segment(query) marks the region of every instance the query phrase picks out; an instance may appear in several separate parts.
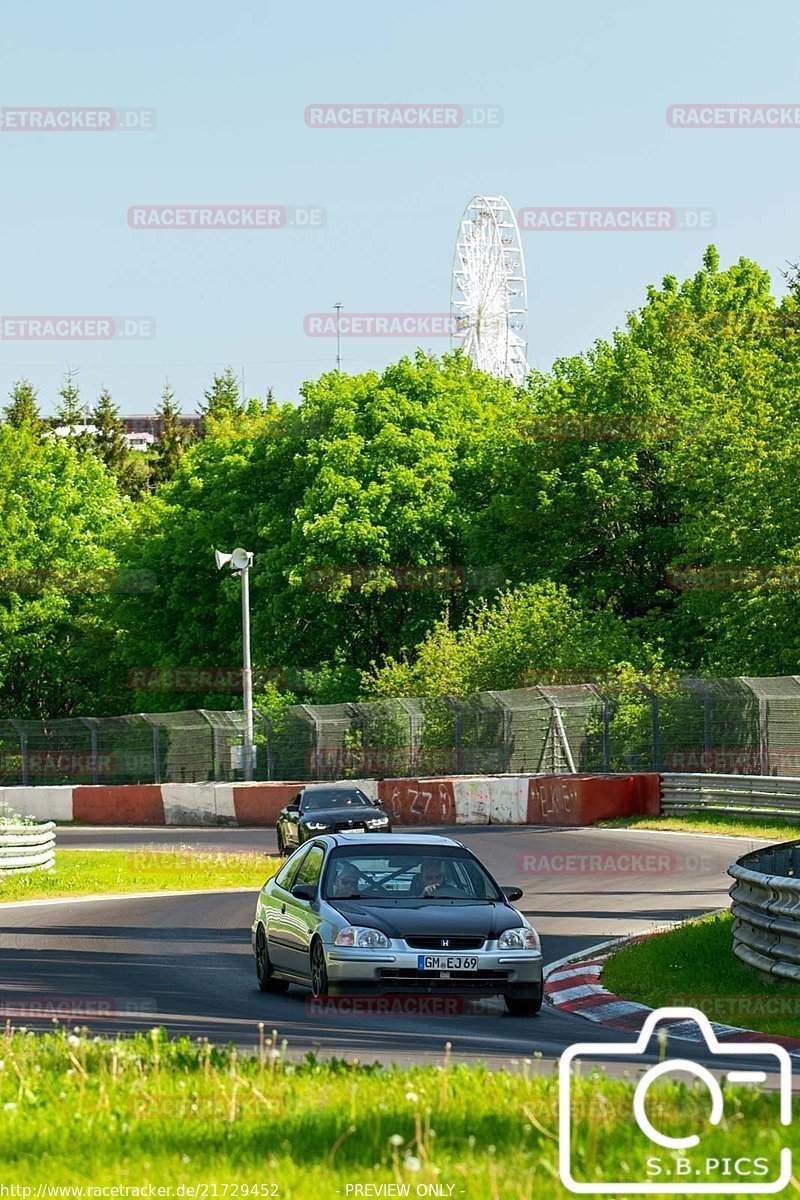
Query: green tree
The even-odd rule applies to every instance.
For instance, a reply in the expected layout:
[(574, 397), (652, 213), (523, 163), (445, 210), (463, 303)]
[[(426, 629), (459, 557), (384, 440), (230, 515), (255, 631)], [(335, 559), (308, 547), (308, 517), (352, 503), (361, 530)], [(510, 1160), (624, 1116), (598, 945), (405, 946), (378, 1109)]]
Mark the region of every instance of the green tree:
[(95, 427), (94, 443), (100, 457), (112, 473), (118, 477), (122, 474), (129, 454), (125, 433), (125, 426), (119, 415), (119, 407), (113, 402), (110, 392), (104, 386), (92, 411), (92, 423)]
[(86, 410), (81, 401), (80, 393), (75, 371), (66, 371), (59, 392), (59, 401), (56, 407), (55, 418), (55, 425), (65, 431), (62, 436), (81, 449), (88, 449), (92, 445), (86, 429)]
[(38, 394), (31, 382), (23, 378), (13, 383), (10, 393), (10, 403), (4, 407), (3, 411), (7, 423), (16, 428), (26, 428), (35, 433), (40, 434), (44, 426), (38, 406)]
[(155, 414), (158, 420), (158, 433), (154, 451), (153, 479), (156, 484), (167, 482), (173, 479), (186, 447), (186, 433), (181, 421), (180, 407), (175, 400), (175, 393), (167, 380), (162, 391), (160, 402)]
[(220, 373), (214, 375), (211, 387), (204, 392), (204, 399), (198, 407), (198, 411), (204, 419), (204, 424), (207, 428), (209, 421), (213, 427), (213, 422), (242, 414), (245, 410), (240, 393), (239, 381), (232, 368), (228, 366)]
[(48, 438), (40, 443), (28, 428), (16, 429), (4, 424), (0, 429), (0, 712), (4, 717), (39, 718), (126, 711), (131, 701), (116, 654), (118, 636), (114, 611), (114, 590), (120, 585), (115, 550), (128, 519), (127, 502), (119, 495), (112, 477), (94, 454), (79, 453), (66, 439)]

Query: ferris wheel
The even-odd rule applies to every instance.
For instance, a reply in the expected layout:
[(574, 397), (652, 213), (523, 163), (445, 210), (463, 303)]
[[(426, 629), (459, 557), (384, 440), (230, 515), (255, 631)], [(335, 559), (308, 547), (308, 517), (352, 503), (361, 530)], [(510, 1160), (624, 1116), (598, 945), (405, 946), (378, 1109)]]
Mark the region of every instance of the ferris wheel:
[(462, 340), (462, 347), (476, 367), (490, 374), (522, 384), (528, 374), (527, 353), (527, 290), (524, 258), (517, 224), (513, 211), (505, 198), (498, 196), (475, 196), (467, 205), (461, 220), (454, 253), (451, 290), (451, 311), (456, 337)]

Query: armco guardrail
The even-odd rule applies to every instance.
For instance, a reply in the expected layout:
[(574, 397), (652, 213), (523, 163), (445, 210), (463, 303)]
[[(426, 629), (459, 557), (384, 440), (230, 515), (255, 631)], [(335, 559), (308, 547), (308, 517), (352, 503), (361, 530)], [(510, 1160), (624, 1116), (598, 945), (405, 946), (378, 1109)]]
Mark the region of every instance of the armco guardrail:
[(661, 775), (661, 811), (663, 815), (679, 815), (683, 813), (719, 812), (773, 814), (800, 819), (800, 777), (753, 776), (712, 774), (668, 774)]
[(56, 827), (52, 821), (33, 825), (11, 824), (0, 824), (0, 875), (52, 869), (55, 865)]
[(800, 980), (800, 842), (788, 842), (752, 851), (735, 861), (727, 872), (736, 880), (730, 891), (734, 918), (733, 949), (738, 958), (764, 973), (796, 981)]

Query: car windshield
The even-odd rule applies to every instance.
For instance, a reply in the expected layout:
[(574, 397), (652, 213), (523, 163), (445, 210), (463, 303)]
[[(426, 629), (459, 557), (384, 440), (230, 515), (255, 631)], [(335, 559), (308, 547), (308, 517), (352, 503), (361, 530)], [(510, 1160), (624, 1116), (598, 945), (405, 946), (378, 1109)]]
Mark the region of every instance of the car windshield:
[(337, 850), (331, 857), (323, 883), (323, 894), (326, 899), (358, 899), (425, 902), (447, 899), (465, 902), (490, 902), (503, 900), (502, 894), (480, 863), (465, 851), (457, 848), (437, 847), (430, 852), (414, 849), (382, 850), (378, 852), (349, 848)]
[(357, 788), (327, 788), (304, 793), (301, 804), (301, 811), (305, 813), (324, 810), (331, 808), (342, 808), (354, 806), (370, 806), (370, 802), (367, 796)]

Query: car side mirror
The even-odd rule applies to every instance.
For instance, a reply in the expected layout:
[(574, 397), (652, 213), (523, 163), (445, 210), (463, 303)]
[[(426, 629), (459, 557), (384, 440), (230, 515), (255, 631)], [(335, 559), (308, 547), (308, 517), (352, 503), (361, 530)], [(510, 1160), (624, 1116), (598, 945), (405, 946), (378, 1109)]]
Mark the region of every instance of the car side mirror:
[(299, 812), (299, 803), (295, 802), (291, 802), (286, 805), (286, 812)]
[(520, 900), (523, 896), (523, 890), (517, 886), (509, 886), (507, 887), (502, 887), (501, 890), (508, 901), (513, 902)]
[(292, 886), (291, 893), (294, 898), (310, 902), (314, 902), (317, 898), (318, 890), (316, 885), (312, 884), (299, 883)]

